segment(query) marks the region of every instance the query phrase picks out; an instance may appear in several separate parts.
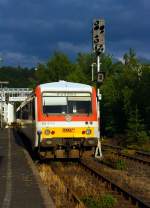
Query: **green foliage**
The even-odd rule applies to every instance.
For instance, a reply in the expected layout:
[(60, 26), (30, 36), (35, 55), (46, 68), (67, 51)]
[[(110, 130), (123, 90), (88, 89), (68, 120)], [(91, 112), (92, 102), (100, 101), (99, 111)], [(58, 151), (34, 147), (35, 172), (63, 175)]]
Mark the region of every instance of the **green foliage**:
[[(149, 94), (150, 90), (150, 69), (147, 65), (145, 66), (141, 66), (142, 73), (138, 77), (138, 71), (140, 64), (137, 59), (134, 50), (130, 49), (129, 53), (125, 54), (125, 64), (117, 63), (118, 64), (113, 64), (112, 69), (117, 65), (116, 69), (117, 70), (113, 69), (113, 73), (108, 75), (105, 80), (101, 88), (103, 99), (101, 102), (101, 113), (103, 130), (102, 134), (109, 136), (112, 136), (117, 134), (121, 134), (125, 135), (127, 131), (125, 130), (129, 128), (128, 123), (132, 113), (136, 105), (139, 112), (139, 116), (142, 118), (142, 122), (146, 128), (138, 133), (138, 141), (140, 144), (145, 141), (149, 138), (146, 136), (150, 129), (150, 98)], [(129, 139), (125, 142), (130, 142)], [(134, 128), (130, 131), (133, 132)], [(143, 137), (142, 141), (139, 140)]]
[[(119, 62), (113, 63), (113, 57), (104, 53), (101, 57), (101, 69), (105, 74), (105, 79), (100, 88), (102, 95), (102, 99), (100, 104), (101, 110), (101, 135), (111, 137), (119, 135), (124, 135), (124, 140), (127, 145), (134, 144), (142, 145), (145, 142), (150, 142), (149, 138), (150, 134), (150, 98), (149, 94), (150, 90), (150, 65), (141, 65), (137, 59), (135, 50), (131, 49), (123, 57), (125, 63)], [(0, 67), (0, 75), (1, 81), (9, 81), (9, 87), (34, 87), (38, 84), (63, 80), (88, 84), (96, 86), (96, 83), (91, 83), (91, 64), (97, 60), (92, 54), (79, 53), (75, 62), (73, 64), (66, 55), (60, 52), (55, 52), (46, 63), (37, 65), (37, 70), (18, 67)], [(138, 115), (136, 118), (135, 105), (138, 111)], [(95, 80), (96, 78), (96, 65), (95, 67)]]
[(48, 75), (47, 71), (48, 71), (46, 67), (47, 66), (43, 64), (39, 64), (36, 70), (35, 71), (35, 79), (36, 79), (34, 83), (33, 83), (36, 87), (37, 84), (41, 84), (45, 82), (48, 82)]
[(127, 143), (130, 144), (142, 144), (148, 141), (148, 136), (145, 130), (144, 125), (142, 120), (140, 119), (139, 114), (137, 107), (136, 108), (132, 113), (131, 113), (128, 121), (127, 136)]
[(103, 71), (104, 73), (105, 71), (105, 76), (109, 76), (109, 75), (113, 74), (114, 70), (112, 61), (112, 57), (109, 55), (103, 54), (101, 58), (101, 64), (102, 62), (101, 67), (101, 68)]
[(98, 202), (94, 199), (92, 198), (94, 197), (86, 197), (81, 199), (83, 202), (87, 207), (88, 208), (98, 208)]
[(116, 205), (117, 201), (117, 199), (112, 196), (113, 195), (108, 194), (106, 195), (105, 195), (99, 199), (97, 200), (93, 199), (93, 197), (87, 197), (82, 199), (82, 200), (88, 208), (112, 208)]
[(120, 159), (118, 159), (115, 164), (115, 168), (118, 170), (125, 170), (126, 168), (126, 164), (124, 160)]
[(100, 201), (100, 205), (101, 203), (100, 208), (112, 208), (116, 205), (117, 201), (117, 199), (112, 196), (113, 195), (108, 194), (104, 196), (103, 196), (101, 200)]
[(135, 70), (136, 70), (138, 66), (138, 62), (135, 51), (134, 50), (130, 48), (128, 53), (125, 54), (123, 58), (124, 58), (125, 66), (126, 69)]
[(18, 66), (18, 67), (14, 68), (16, 67), (1, 67), (0, 70), (0, 80), (3, 81), (9, 81), (9, 85), (6, 87), (23, 87), (21, 88), (31, 87), (32, 85), (32, 81), (35, 79), (34, 74), (35, 73), (34, 69), (32, 69), (22, 68)]
[(73, 69), (72, 65), (68, 58), (65, 54), (58, 52), (56, 52), (46, 64), (39, 64), (35, 73), (36, 77), (36, 81), (39, 85), (39, 83), (53, 82), (61, 80), (67, 80), (67, 77), (69, 73), (72, 73), (72, 69)]
[(111, 150), (110, 153), (105, 155), (104, 162), (108, 165), (115, 169), (120, 170), (126, 170), (126, 164), (125, 160), (120, 159), (117, 155), (113, 154)]
[(84, 83), (86, 82), (86, 79), (84, 75), (83, 71), (82, 71), (80, 66), (76, 64), (77, 65), (73, 66), (73, 70), (71, 74), (70, 72), (67, 77), (67, 80), (71, 82), (75, 82)]

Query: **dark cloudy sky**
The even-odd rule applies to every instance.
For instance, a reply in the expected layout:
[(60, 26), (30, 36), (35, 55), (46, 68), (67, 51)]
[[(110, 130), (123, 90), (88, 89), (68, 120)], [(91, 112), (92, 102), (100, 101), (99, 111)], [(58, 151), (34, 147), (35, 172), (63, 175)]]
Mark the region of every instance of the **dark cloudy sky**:
[(35, 66), (40, 62), (45, 62), (52, 55), (54, 51), (60, 51), (64, 52), (71, 57), (75, 57), (78, 52), (90, 52), (91, 50), (92, 41), (91, 32), (93, 19), (98, 18), (104, 18), (106, 22), (106, 49), (107, 53), (112, 54), (116, 57), (120, 58), (130, 47), (135, 49), (138, 55), (146, 58), (150, 58), (150, 0), (23, 0), (0, 0), (0, 55), (3, 59), (3, 65)]

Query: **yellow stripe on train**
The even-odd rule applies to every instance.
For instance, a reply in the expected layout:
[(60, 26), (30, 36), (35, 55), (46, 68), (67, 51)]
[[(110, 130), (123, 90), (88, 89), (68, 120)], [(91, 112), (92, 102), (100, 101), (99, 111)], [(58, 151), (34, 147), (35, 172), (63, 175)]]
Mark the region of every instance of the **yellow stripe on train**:
[(83, 137), (87, 138), (94, 137), (94, 127), (88, 128), (74, 127), (76, 128), (72, 127), (66, 128), (67, 127), (62, 128), (64, 127), (58, 127), (52, 128), (48, 127), (46, 128), (42, 128), (42, 138), (69, 138), (76, 137), (74, 138)]

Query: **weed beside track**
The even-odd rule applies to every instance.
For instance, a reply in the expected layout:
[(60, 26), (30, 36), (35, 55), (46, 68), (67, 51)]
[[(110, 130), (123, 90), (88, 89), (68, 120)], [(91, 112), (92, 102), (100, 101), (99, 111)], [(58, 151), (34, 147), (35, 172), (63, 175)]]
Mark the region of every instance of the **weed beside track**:
[[(124, 170), (118, 170), (107, 166), (107, 165), (97, 162), (99, 161), (94, 161), (93, 164), (94, 167), (99, 171), (105, 175), (109, 178), (115, 181), (115, 183), (124, 188), (135, 195), (142, 199), (146, 202), (149, 202), (150, 196), (150, 184), (148, 176), (150, 173), (148, 172), (143, 172), (145, 171), (141, 168), (144, 166), (140, 166), (140, 164), (138, 163), (139, 166), (135, 166), (132, 161), (125, 161), (126, 167), (126, 169)], [(130, 163), (132, 164), (127, 164)], [(89, 162), (90, 164), (90, 161)]]
[(67, 190), (64, 183), (59, 177), (59, 176), (54, 173), (50, 166), (51, 165), (42, 164), (37, 166), (40, 176), (43, 182), (48, 188), (48, 190), (50, 194), (53, 199), (56, 206), (56, 208), (84, 208), (81, 206), (76, 206), (76, 204), (72, 200), (68, 198), (68, 195)]
[[(47, 185), (49, 192), (58, 208), (66, 207), (77, 208), (81, 208), (85, 207), (90, 208), (111, 208), (115, 207), (124, 208), (131, 208), (135, 207), (130, 201), (126, 200), (123, 196), (118, 194), (117, 192), (112, 190), (110, 186), (106, 183), (100, 180), (84, 168), (82, 166), (80, 163), (66, 162), (52, 162), (45, 164), (39, 164), (38, 169), (43, 182)], [(108, 167), (92, 159), (89, 159), (89, 163), (104, 175), (113, 180), (121, 187), (123, 187), (134, 195), (138, 196), (146, 202), (148, 202), (150, 195), (148, 181), (146, 187), (142, 182), (142, 180), (136, 178), (128, 173), (128, 169), (124, 170), (116, 170)], [(74, 200), (68, 197), (67, 186), (77, 197), (82, 203), (81, 205), (77, 205)]]
[(118, 208), (129, 207), (134, 207), (129, 201), (125, 200), (123, 196), (120, 195), (109, 187), (108, 187), (106, 183), (99, 180), (93, 175), (92, 175), (87, 171), (80, 165), (72, 163), (63, 163), (56, 164), (56, 163), (52, 165), (52, 169), (58, 173), (65, 182), (80, 198), (86, 205), (86, 207), (93, 208), (109, 208), (116, 207), (114, 208), (120, 207)]

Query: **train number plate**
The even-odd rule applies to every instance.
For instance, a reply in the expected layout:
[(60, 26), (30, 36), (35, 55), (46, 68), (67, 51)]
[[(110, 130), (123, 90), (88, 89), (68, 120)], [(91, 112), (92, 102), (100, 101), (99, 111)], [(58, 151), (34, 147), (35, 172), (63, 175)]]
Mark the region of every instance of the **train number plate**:
[(63, 130), (63, 133), (74, 133), (75, 129), (76, 128), (63, 128), (62, 132)]

